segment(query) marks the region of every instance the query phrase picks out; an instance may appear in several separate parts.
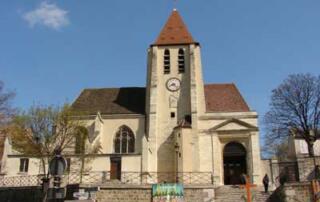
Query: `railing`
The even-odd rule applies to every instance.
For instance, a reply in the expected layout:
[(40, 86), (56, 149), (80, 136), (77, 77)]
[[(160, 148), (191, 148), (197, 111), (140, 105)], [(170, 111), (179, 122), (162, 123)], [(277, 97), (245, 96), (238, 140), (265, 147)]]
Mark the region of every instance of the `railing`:
[[(144, 184), (165, 183), (163, 182), (169, 183), (178, 182), (184, 184), (200, 184), (204, 185), (213, 184), (212, 172), (177, 172), (179, 173), (171, 172), (121, 172), (121, 176), (120, 179), (112, 179), (110, 173), (111, 172), (91, 172), (82, 176), (82, 181), (81, 183), (86, 184), (100, 184), (111, 183), (134, 184), (138, 184), (142, 185)], [(79, 173), (70, 173), (68, 176), (68, 184), (80, 183), (80, 179)]]
[(19, 176), (14, 176), (10, 177), (0, 176), (0, 187), (14, 187), (31, 186), (38, 186), (41, 184), (41, 180), (43, 177), (43, 175), (23, 175)]
[[(211, 172), (177, 172), (179, 173), (170, 172), (121, 172), (121, 176), (120, 179), (112, 179), (110, 172), (90, 172), (82, 175), (78, 173), (71, 173), (67, 174), (62, 177), (62, 186), (69, 184), (84, 184), (91, 185), (114, 184), (146, 185), (157, 183), (181, 183), (187, 185), (210, 185), (214, 184)], [(0, 187), (9, 187), (32, 186), (37, 186), (41, 185), (41, 180), (43, 176), (39, 175), (25, 175), (27, 176), (0, 177)]]

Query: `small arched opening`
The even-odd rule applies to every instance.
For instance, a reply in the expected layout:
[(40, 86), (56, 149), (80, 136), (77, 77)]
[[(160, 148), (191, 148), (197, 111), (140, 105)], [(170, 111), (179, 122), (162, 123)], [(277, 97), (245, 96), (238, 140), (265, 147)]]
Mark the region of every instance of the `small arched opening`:
[(184, 73), (185, 71), (185, 53), (183, 49), (179, 49), (178, 54), (178, 67), (179, 73)]
[(247, 173), (246, 152), (247, 154), (245, 147), (241, 144), (237, 142), (229, 142), (224, 148), (223, 155), (224, 175), (224, 184), (227, 185), (243, 184), (244, 183), (242, 175)]
[(164, 65), (164, 74), (169, 74), (170, 72), (170, 51), (167, 49), (165, 49), (164, 54), (164, 61), (163, 59)]

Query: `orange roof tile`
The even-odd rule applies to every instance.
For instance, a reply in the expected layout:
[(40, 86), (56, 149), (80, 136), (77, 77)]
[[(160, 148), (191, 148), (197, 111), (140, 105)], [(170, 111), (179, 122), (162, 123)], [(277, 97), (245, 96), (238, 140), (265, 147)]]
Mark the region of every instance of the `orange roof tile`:
[(204, 90), (205, 90), (206, 110), (208, 112), (246, 112), (250, 111), (250, 109), (237, 88), (234, 83), (229, 83), (231, 84), (206, 84)]
[(154, 44), (155, 45), (168, 45), (185, 44), (189, 44), (196, 43), (193, 39), (182, 19), (182, 18), (177, 10), (173, 10), (168, 20)]

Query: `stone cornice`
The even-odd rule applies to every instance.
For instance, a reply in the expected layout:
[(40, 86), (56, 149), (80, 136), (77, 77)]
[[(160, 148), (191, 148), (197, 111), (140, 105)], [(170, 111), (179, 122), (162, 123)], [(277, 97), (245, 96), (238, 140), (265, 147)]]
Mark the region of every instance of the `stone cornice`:
[(245, 119), (247, 118), (254, 119), (258, 118), (258, 114), (255, 112), (230, 112), (226, 113), (206, 113), (203, 115), (199, 116), (199, 120), (219, 120), (235, 118), (238, 119)]
[[(145, 115), (141, 114), (104, 114), (100, 115), (102, 119), (126, 119), (141, 118), (145, 118)], [(85, 115), (83, 116), (75, 116), (72, 118), (83, 120), (91, 120), (95, 119), (97, 115)]]

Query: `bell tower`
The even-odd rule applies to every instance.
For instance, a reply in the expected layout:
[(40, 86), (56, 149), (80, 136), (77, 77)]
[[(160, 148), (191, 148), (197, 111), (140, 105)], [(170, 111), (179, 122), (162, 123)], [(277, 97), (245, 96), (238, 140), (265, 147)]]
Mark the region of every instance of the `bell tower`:
[(185, 126), (191, 129), (192, 136), (193, 154), (192, 158), (194, 163), (192, 167), (193, 171), (197, 171), (199, 166), (197, 163), (199, 156), (197, 128), (198, 120), (198, 116), (205, 112), (204, 87), (202, 73), (200, 50), (200, 45), (192, 37), (182, 19), (178, 11), (174, 9), (158, 37), (148, 50), (148, 62), (146, 92), (146, 140), (144, 144), (142, 170), (152, 172), (176, 172), (175, 164), (177, 160), (175, 153), (174, 137), (173, 130), (178, 126)]

